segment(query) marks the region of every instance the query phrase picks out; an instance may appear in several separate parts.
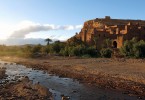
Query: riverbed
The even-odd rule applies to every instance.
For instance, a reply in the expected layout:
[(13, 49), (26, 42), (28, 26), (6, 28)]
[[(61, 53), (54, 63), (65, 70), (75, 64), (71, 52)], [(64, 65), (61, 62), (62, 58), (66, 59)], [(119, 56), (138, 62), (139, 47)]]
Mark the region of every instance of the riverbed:
[(43, 70), (37, 70), (32, 68), (28, 68), (25, 66), (14, 63), (4, 62), (5, 61), (0, 61), (0, 67), (6, 68), (6, 72), (4, 73), (8, 76), (5, 78), (0, 80), (1, 85), (2, 84), (4, 84), (7, 82), (14, 82), (19, 80), (23, 77), (26, 76), (30, 77), (28, 78), (34, 82), (32, 83), (39, 83), (44, 86), (48, 88), (50, 92), (52, 92), (54, 100), (61, 100), (61, 95), (69, 96), (70, 100), (125, 100), (135, 100), (139, 98), (135, 96), (130, 96), (121, 92), (116, 90), (100, 88), (97, 86), (86, 84), (81, 83), (78, 81), (74, 79), (68, 78), (64, 78), (54, 75), (50, 74), (47, 72)]

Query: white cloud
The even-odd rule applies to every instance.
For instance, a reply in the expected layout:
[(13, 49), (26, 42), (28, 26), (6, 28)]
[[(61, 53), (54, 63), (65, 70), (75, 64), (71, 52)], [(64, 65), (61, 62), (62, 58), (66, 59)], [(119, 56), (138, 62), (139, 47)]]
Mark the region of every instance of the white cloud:
[(75, 27), (76, 29), (80, 29), (83, 28), (83, 25), (76, 25)]
[(11, 31), (13, 28), (12, 27), (13, 25), (2, 23), (0, 23), (0, 39), (3, 40), (7, 38), (8, 38), (11, 33)]
[[(76, 30), (77, 32), (78, 30), (76, 29), (81, 29), (82, 27), (82, 25), (61, 25), (47, 24), (43, 24), (37, 23), (30, 21), (22, 21), (22, 22), (18, 24), (0, 23), (0, 44), (14, 45), (25, 44), (39, 44), (37, 43), (45, 44), (44, 40), (43, 39), (49, 37), (54, 40), (59, 40), (63, 41), (66, 40), (72, 36), (73, 36), (73, 34), (72, 32)], [(48, 33), (46, 32), (51, 30), (55, 30), (55, 31)], [(61, 30), (63, 31), (59, 31), (58, 30)], [(60, 32), (63, 32), (63, 34), (61, 33)], [(58, 31), (58, 32), (57, 34), (57, 30)], [(40, 39), (41, 37), (42, 39)], [(74, 33), (75, 35), (75, 32)]]
[(44, 24), (36, 23), (29, 21), (24, 21), (22, 22), (16, 26), (14, 30), (12, 32), (9, 38), (25, 38), (25, 36), (33, 32), (47, 31), (56, 30), (73, 30), (82, 28), (82, 25), (62, 25), (64, 26), (49, 24)]

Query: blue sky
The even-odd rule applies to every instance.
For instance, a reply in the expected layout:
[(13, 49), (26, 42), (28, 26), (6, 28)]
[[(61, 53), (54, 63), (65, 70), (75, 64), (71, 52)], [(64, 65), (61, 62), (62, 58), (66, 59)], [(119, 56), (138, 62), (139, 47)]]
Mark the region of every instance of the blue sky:
[[(65, 40), (74, 35), (75, 33), (80, 31), (81, 27), (85, 21), (96, 18), (102, 18), (105, 16), (111, 16), (111, 18), (134, 19), (140, 19), (145, 20), (145, 0), (1, 0), (0, 3), (0, 35), (1, 35), (0, 39), (0, 43), (4, 43), (8, 44), (8, 42), (3, 42), (5, 41), (9, 41), (12, 37), (14, 41), (16, 39), (20, 40), (24, 40), (24, 44), (28, 39), (34, 38), (32, 40), (40, 38), (44, 39), (45, 38), (49, 38), (56, 39)], [(13, 43), (18, 44), (19, 40)], [(33, 26), (33, 29), (30, 29), (30, 26)]]

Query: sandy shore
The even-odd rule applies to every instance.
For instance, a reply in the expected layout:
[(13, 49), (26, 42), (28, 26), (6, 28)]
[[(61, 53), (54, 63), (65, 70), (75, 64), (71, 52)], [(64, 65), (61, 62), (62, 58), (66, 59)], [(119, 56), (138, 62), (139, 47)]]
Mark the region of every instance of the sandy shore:
[(32, 67), (38, 69), (45, 70), (49, 72), (60, 76), (61, 77), (68, 77), (72, 78), (77, 79), (81, 82), (92, 85), (97, 85), (104, 88), (116, 89), (121, 91), (126, 94), (133, 95), (141, 96), (145, 96), (145, 60), (139, 59), (115, 59), (97, 58), (81, 59), (77, 58), (73, 58), (55, 57), (39, 58), (35, 59), (15, 58), (7, 57), (3, 57), (2, 60), (8, 61), (15, 62), (18, 64), (22, 64), (27, 66), (28, 67)]

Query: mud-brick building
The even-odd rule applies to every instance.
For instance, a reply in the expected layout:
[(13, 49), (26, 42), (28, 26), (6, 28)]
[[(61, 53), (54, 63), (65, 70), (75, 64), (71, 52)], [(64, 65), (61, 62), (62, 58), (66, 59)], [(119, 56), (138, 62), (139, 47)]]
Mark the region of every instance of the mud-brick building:
[(112, 40), (112, 47), (116, 48), (120, 48), (123, 44), (125, 40), (130, 40), (134, 37), (137, 37), (139, 41), (140, 40), (145, 40), (145, 21), (143, 20), (139, 20), (121, 19), (111, 19), (110, 16), (106, 16), (105, 18), (97, 18), (93, 20), (86, 21), (84, 24), (83, 28), (82, 28), (80, 33), (75, 35), (77, 36), (76, 37), (80, 39), (86, 43), (91, 45), (92, 44), (94, 43), (93, 38), (96, 37), (97, 37), (98, 40), (97, 41), (98, 46), (102, 46), (100, 45), (104, 43), (104, 40), (108, 38)]

